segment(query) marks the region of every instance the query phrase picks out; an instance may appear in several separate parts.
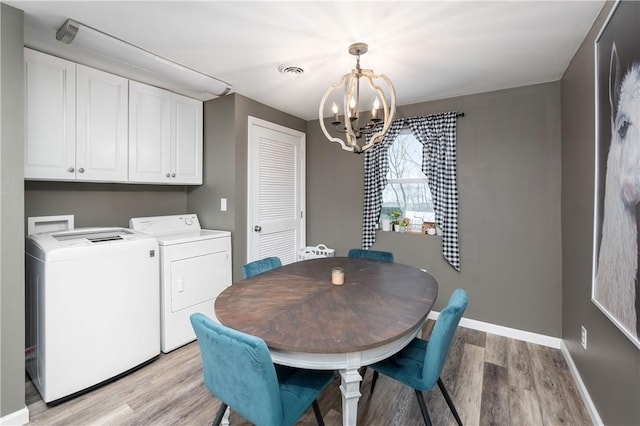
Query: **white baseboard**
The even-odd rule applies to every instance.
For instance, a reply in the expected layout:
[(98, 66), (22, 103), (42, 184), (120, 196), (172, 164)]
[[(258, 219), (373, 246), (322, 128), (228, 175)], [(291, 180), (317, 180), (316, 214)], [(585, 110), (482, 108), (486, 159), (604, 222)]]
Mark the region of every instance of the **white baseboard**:
[[(462, 318), (459, 324), (460, 326), (519, 340), (541, 345), (557, 349), (560, 349), (562, 340), (559, 338), (549, 336), (497, 325), (470, 319)], [(439, 316), (439, 312), (431, 311), (428, 318), (435, 320)]]
[(15, 412), (9, 414), (0, 418), (0, 426), (19, 426), (26, 425), (29, 421), (29, 412), (26, 406), (24, 408)]
[(561, 342), (561, 350), (577, 385), (588, 412), (594, 425), (601, 426), (603, 425), (603, 423), (584, 383), (571, 356), (569, 351), (564, 342)]

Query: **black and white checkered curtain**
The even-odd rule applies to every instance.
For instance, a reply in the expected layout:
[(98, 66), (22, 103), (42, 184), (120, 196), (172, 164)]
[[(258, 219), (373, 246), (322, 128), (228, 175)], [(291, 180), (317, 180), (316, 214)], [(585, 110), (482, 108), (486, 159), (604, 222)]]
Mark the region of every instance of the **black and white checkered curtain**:
[(460, 271), (460, 260), (458, 238), (458, 207), (456, 145), (456, 135), (457, 113), (452, 111), (447, 113), (433, 114), (429, 116), (395, 120), (383, 141), (365, 153), (364, 172), (365, 186), (363, 217), (363, 248), (370, 248), (375, 241), (375, 230), (382, 204), (382, 192), (386, 184), (386, 176), (389, 168), (387, 157), (388, 148), (393, 142), (404, 125), (408, 125), (414, 135), (423, 145), (422, 171), (426, 175), (433, 199), (437, 226), (442, 229), (443, 235), (442, 245), (443, 255), (456, 270)]
[(389, 128), (382, 142), (376, 144), (365, 152), (364, 167), (364, 190), (363, 217), (362, 248), (368, 249), (375, 243), (375, 231), (379, 218), (382, 202), (382, 193), (387, 183), (386, 177), (389, 169), (388, 156), (388, 150), (400, 132), (404, 124), (404, 119), (395, 120)]
[(460, 260), (458, 238), (458, 206), (456, 144), (456, 134), (457, 114), (454, 110), (449, 112), (408, 119), (407, 122), (413, 134), (423, 145), (423, 154), (422, 171), (427, 177), (433, 200), (437, 227), (441, 227), (443, 234), (442, 247), (443, 255), (456, 270), (460, 271)]

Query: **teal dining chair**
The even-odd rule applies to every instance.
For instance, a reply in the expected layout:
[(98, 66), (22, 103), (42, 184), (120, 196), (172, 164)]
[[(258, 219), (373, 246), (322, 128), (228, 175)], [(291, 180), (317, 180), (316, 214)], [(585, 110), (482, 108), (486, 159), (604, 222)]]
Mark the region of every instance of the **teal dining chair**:
[(324, 422), (316, 399), (321, 392), (333, 379), (333, 373), (329, 371), (306, 370), (276, 365), (272, 361), (268, 347), (262, 339), (227, 327), (200, 313), (193, 313), (190, 318), (200, 348), (205, 385), (211, 394), (220, 399), (221, 404), (212, 425), (219, 425), (228, 407), (253, 424), (266, 426), (279, 425), (293, 425), (308, 408), (312, 406), (318, 425), (323, 426)]
[(416, 337), (401, 351), (389, 358), (369, 366), (374, 370), (371, 385), (371, 392), (373, 393), (379, 372), (414, 389), (425, 424), (430, 426), (431, 422), (422, 392), (432, 389), (436, 383), (440, 389), (458, 425), (462, 425), (461, 420), (453, 403), (440, 377), (450, 346), (454, 334), (468, 303), (466, 290), (457, 288), (452, 294), (447, 305), (441, 312), (434, 326), (428, 341)]
[(381, 260), (389, 262), (394, 262), (394, 258), (393, 253), (386, 251), (367, 250), (363, 249), (354, 248), (349, 250), (348, 257), (353, 258), (363, 258), (368, 259)]
[(242, 266), (243, 272), (243, 278), (248, 278), (253, 276), (282, 266), (280, 258), (275, 256), (273, 257), (269, 257), (262, 259), (257, 260), (246, 264)]

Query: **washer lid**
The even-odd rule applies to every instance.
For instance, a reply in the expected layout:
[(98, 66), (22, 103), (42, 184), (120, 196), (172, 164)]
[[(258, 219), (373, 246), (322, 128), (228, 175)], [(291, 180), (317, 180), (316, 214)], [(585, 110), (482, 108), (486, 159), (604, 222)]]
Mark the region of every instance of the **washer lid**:
[(52, 260), (59, 260), (87, 255), (92, 255), (97, 251), (104, 253), (123, 250), (122, 244), (140, 241), (150, 241), (157, 247), (155, 238), (127, 228), (115, 228), (77, 228), (71, 231), (32, 234), (27, 236), (25, 244), (25, 252), (36, 258), (47, 261)]
[(231, 235), (229, 231), (200, 229), (201, 230), (168, 233), (166, 234), (154, 235), (160, 246), (165, 246), (192, 242), (202, 240), (229, 237)]

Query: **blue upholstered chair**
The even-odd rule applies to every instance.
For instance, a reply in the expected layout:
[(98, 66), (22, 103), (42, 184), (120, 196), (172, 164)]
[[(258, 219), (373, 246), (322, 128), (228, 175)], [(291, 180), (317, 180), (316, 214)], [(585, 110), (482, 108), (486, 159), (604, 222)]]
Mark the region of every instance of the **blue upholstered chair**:
[(458, 425), (462, 425), (459, 415), (440, 377), (450, 346), (454, 333), (467, 306), (467, 295), (464, 289), (456, 289), (452, 294), (447, 305), (441, 312), (434, 326), (428, 341), (416, 338), (406, 347), (398, 353), (387, 359), (374, 364), (370, 365), (374, 372), (371, 385), (372, 394), (378, 377), (378, 372), (397, 380), (406, 385), (414, 388), (425, 424), (432, 425), (430, 420), (422, 392), (432, 389), (437, 383)]
[(235, 330), (218, 323), (200, 313), (194, 313), (190, 318), (200, 347), (205, 385), (210, 392), (223, 402), (212, 424), (219, 426), (227, 406), (255, 425), (292, 425), (312, 405), (318, 425), (324, 424), (316, 399), (319, 394), (333, 379), (333, 373), (329, 371), (302, 370), (273, 364), (267, 345), (262, 339)]
[(368, 259), (381, 260), (389, 262), (394, 262), (394, 258), (393, 253), (385, 251), (367, 250), (354, 248), (349, 250), (348, 257), (353, 258), (364, 258)]
[(253, 276), (282, 266), (281, 260), (277, 257), (268, 257), (266, 258), (257, 260), (243, 265), (243, 278), (248, 278)]

